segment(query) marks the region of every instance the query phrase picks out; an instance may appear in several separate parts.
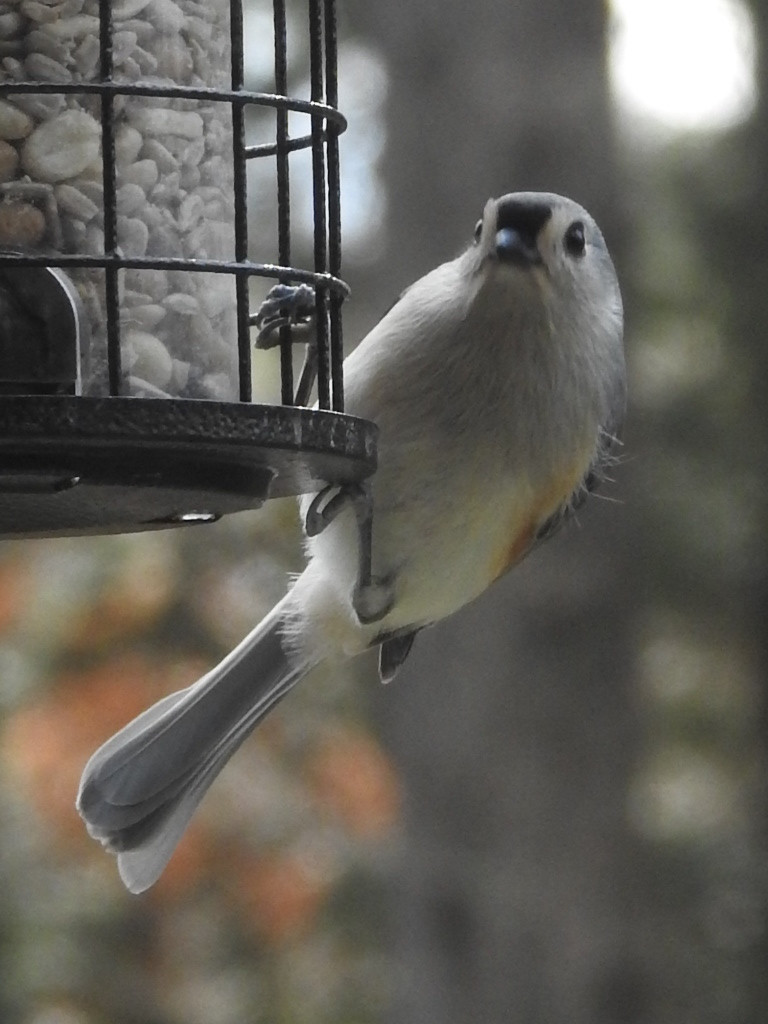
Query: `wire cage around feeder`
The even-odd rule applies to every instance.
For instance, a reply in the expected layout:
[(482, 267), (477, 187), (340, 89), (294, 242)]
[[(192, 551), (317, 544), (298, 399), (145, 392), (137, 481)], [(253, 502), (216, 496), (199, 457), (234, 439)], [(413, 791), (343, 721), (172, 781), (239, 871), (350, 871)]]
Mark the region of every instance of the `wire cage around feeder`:
[[(0, 110), (0, 536), (28, 536), (135, 530), (214, 520), (223, 514), (259, 506), (265, 498), (361, 481), (375, 469), (375, 426), (343, 413), (341, 305), (347, 290), (340, 277), (339, 136), (346, 126), (337, 104), (335, 0), (308, 0), (309, 97), (288, 97), (287, 20), (284, 0), (273, 1), (274, 93), (245, 89), (242, 0), (46, 0), (25, 6), (0, 4)], [(276, 316), (274, 337), (280, 352), (281, 405), (253, 403), (251, 283), (258, 279), (312, 288), (314, 330), (302, 373), (294, 379), (295, 332), (287, 318)], [(274, 161), (277, 216), (270, 263), (249, 258), (248, 161)], [(303, 148), (312, 152), (313, 269), (292, 266), (290, 159)], [(274, 135), (268, 142), (247, 143), (248, 116), (274, 110)], [(309, 132), (297, 137), (288, 134), (291, 111), (307, 117)], [(316, 408), (305, 408), (316, 383)]]

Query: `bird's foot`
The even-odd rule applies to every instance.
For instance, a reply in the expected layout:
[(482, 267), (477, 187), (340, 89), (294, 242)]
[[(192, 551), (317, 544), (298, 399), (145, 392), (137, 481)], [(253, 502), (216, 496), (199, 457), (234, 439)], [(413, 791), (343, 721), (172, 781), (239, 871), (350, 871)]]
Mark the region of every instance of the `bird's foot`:
[(387, 615), (393, 608), (395, 601), (394, 591), (390, 580), (372, 575), (366, 583), (358, 582), (352, 594), (352, 604), (356, 615), (361, 624), (366, 625), (379, 621)]
[(328, 486), (313, 499), (305, 516), (305, 531), (309, 537), (320, 535), (348, 505), (354, 509), (358, 528), (358, 574), (351, 598), (353, 608), (360, 622), (365, 625), (381, 620), (390, 611), (395, 601), (391, 580), (372, 575), (372, 533), (373, 505), (369, 483), (365, 482)]
[[(305, 284), (290, 285), (286, 284), (276, 284), (269, 291), (252, 320), (253, 324), (258, 328), (256, 347), (260, 349), (269, 349), (280, 344), (279, 329), (286, 326), (302, 329), (300, 333), (305, 336), (305, 329), (313, 327), (315, 322), (316, 300), (315, 291), (312, 286)], [(295, 340), (307, 340), (302, 337)]]
[(317, 494), (313, 499), (306, 513), (304, 526), (307, 536), (313, 537), (322, 533), (347, 506), (353, 504), (360, 499), (360, 495), (357, 491), (356, 485), (329, 485)]

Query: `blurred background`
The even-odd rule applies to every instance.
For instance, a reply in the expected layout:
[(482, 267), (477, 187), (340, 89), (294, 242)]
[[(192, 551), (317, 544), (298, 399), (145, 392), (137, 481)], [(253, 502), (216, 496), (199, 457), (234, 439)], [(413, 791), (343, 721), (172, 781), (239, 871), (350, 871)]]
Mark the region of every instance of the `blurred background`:
[[(565, 530), (468, 610), (420, 637), (404, 670), (390, 688), (378, 686), (373, 660), (314, 677), (288, 698), (240, 752), (212, 790), (163, 879), (140, 899), (124, 892), (112, 860), (88, 839), (73, 807), (80, 771), (91, 750), (153, 699), (188, 683), (227, 652), (283, 592), (285, 573), (301, 566), (300, 530), (292, 501), (187, 532), (0, 544), (0, 1019), (25, 1024), (453, 1024), (470, 1021), (553, 1024), (758, 1024), (768, 1017), (767, 623), (768, 321), (768, 4), (763, 0), (420, 0), (347, 0), (339, 5), (341, 100), (352, 126), (342, 138), (345, 271), (354, 293), (344, 312), (347, 344), (354, 344), (408, 283), (464, 246), (488, 196), (525, 188), (566, 192), (594, 212), (615, 257), (625, 295), (631, 402), (617, 479)], [(249, 85), (271, 92), (271, 4), (246, 0)], [(259, 229), (274, 216), (274, 185), (252, 173), (254, 258), (273, 259), (273, 234)], [(305, 4), (289, 5), (294, 94), (305, 92)], [(306, 168), (296, 157), (293, 182), (295, 215), (311, 214)], [(257, 397), (270, 397), (275, 369), (266, 360), (257, 375)], [(253, 134), (275, 128), (254, 118)]]

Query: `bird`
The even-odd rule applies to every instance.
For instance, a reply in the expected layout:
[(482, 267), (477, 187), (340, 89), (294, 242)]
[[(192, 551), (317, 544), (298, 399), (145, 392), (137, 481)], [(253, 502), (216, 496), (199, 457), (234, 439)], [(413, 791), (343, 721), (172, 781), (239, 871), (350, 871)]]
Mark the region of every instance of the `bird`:
[(117, 856), (119, 874), (130, 892), (141, 893), (156, 882), (211, 782), (258, 723), (315, 665), (351, 658), (377, 646), (382, 680), (392, 679), (408, 655), (416, 635), (473, 600), (564, 524), (606, 477), (615, 460), (626, 399), (622, 301), (617, 276), (602, 233), (591, 215), (574, 200), (548, 192), (513, 192), (488, 201), (465, 249), (412, 284), (344, 361), (345, 411), (378, 425), (378, 466), (365, 493), (370, 504), (370, 577), (360, 579), (360, 493), (303, 495), (299, 504), (309, 528), (306, 543), (307, 565), (278, 603), (222, 662), (185, 690), (168, 695), (124, 727), (94, 753), (83, 770), (76, 806), (90, 834)]

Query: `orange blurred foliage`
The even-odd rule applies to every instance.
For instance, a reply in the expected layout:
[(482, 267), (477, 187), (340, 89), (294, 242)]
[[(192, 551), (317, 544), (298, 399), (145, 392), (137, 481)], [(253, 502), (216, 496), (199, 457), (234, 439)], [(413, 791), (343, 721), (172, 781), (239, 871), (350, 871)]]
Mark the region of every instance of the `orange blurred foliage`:
[(107, 646), (119, 638), (137, 633), (155, 624), (174, 599), (175, 589), (174, 575), (161, 571), (149, 571), (146, 562), (138, 559), (135, 563), (128, 562), (99, 597), (84, 607), (79, 617), (72, 622), (68, 636), (68, 648), (72, 651), (90, 651)]
[(13, 626), (23, 613), (27, 599), (30, 593), (30, 579), (27, 565), (21, 557), (14, 557), (0, 562), (0, 632), (4, 632)]
[(360, 729), (338, 728), (322, 741), (310, 756), (307, 763), (309, 788), (320, 805), (342, 821), (351, 833), (364, 838), (375, 838), (390, 829), (399, 818), (401, 803), (401, 791), (395, 768), (373, 737)]
[(304, 935), (311, 928), (331, 889), (333, 878), (329, 872), (309, 858), (295, 853), (258, 855), (241, 852), (226, 858), (226, 869), (229, 894), (236, 907), (263, 938), (273, 945), (281, 945)]
[(88, 837), (74, 806), (81, 772), (86, 760), (104, 740), (164, 693), (195, 678), (200, 667), (196, 664), (169, 666), (151, 662), (137, 654), (113, 659), (85, 671), (61, 675), (53, 688), (8, 717), (3, 729), (1, 749), (3, 759), (46, 821), (53, 825), (62, 841), (80, 844)]

